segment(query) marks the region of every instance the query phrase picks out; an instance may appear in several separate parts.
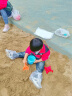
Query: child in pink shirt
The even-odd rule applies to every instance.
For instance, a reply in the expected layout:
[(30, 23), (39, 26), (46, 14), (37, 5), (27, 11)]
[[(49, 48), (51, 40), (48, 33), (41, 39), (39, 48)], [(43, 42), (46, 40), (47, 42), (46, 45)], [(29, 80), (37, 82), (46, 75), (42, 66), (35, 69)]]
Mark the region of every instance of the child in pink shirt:
[(11, 59), (20, 58), (24, 58), (23, 61), (24, 65), (27, 61), (28, 56), (33, 55), (37, 58), (36, 59), (34, 63), (36, 63), (36, 71), (32, 72), (31, 76), (30, 74), (30, 79), (33, 83), (38, 89), (42, 88), (41, 84), (42, 78), (42, 73), (44, 69), (45, 61), (49, 58), (50, 54), (50, 51), (47, 45), (43, 44), (43, 41), (42, 40), (38, 38), (35, 38), (30, 41), (30, 46), (25, 50), (27, 51), (17, 53), (16, 51), (8, 50), (6, 48), (6, 53), (9, 58)]
[(6, 8), (7, 6), (7, 1), (9, 0), (0, 0), (0, 10)]

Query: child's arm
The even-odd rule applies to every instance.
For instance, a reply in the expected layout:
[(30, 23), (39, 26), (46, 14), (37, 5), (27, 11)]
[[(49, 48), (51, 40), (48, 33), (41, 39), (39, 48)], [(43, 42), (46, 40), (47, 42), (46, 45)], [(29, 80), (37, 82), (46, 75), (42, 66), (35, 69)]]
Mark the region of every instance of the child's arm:
[(50, 54), (50, 49), (49, 51), (42, 55), (42, 58), (38, 60), (34, 60), (36, 61), (33, 63), (37, 63), (40, 62), (45, 61), (49, 58)]
[(42, 62), (42, 59), (38, 59), (40, 60), (35, 60), (34, 64), (35, 63)]
[(25, 53), (25, 55), (23, 61), (24, 64), (28, 62), (27, 61), (28, 53)]
[(27, 65), (27, 61), (28, 53), (25, 53), (25, 55), (23, 61), (24, 65), (23, 70), (29, 70), (29, 67)]

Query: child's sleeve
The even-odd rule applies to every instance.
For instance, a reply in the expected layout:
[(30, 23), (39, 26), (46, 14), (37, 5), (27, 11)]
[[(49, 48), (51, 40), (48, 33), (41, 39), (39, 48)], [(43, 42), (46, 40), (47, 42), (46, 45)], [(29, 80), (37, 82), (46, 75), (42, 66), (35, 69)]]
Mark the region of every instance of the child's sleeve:
[(26, 49), (25, 53), (31, 54), (29, 53), (31, 53), (30, 46)]
[(42, 61), (45, 61), (49, 58), (50, 54), (50, 49), (49, 51), (42, 55)]
[(1, 0), (0, 3), (0, 10), (6, 8), (7, 6), (7, 1), (9, 0)]

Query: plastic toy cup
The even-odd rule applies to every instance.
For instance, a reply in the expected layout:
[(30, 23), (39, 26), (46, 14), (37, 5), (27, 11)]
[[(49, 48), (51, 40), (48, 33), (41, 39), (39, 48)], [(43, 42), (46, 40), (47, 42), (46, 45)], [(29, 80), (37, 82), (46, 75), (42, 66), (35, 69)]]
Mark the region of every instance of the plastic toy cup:
[(27, 59), (28, 64), (32, 65), (35, 61), (36, 57), (33, 55), (29, 55)]

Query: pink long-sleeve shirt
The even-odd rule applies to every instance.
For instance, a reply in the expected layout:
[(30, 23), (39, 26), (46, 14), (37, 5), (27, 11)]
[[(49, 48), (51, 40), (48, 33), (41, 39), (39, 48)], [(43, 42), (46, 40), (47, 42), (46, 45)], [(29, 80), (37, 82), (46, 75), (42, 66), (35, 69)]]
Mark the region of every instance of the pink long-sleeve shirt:
[(0, 10), (6, 8), (7, 6), (7, 1), (9, 0), (0, 0)]
[(34, 53), (36, 52), (31, 51), (30, 46), (26, 49), (25, 53), (28, 53), (30, 56), (31, 52), (35, 57), (42, 59), (42, 61), (44, 61), (48, 59), (50, 55), (50, 51), (47, 45), (43, 44), (43, 46), (39, 53), (37, 54)]

